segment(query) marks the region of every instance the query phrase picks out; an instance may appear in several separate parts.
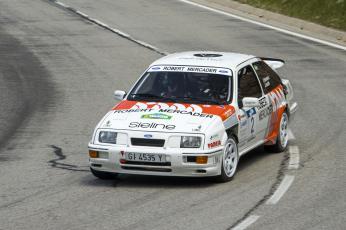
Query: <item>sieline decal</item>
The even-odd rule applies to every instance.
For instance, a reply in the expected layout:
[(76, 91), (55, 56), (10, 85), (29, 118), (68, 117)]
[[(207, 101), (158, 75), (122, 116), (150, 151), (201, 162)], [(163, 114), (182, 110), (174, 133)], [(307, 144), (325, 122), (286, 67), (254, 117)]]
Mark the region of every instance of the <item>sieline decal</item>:
[(173, 130), (177, 127), (174, 125), (168, 125), (157, 123), (149, 123), (135, 122), (131, 122), (129, 125), (130, 128), (141, 128), (148, 129), (146, 128), (152, 129), (156, 129), (169, 130)]

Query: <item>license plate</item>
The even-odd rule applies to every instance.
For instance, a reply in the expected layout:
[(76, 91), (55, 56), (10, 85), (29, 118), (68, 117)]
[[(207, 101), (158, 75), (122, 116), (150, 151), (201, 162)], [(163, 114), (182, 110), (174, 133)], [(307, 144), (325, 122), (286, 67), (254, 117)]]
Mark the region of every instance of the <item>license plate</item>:
[(161, 154), (142, 153), (135, 153), (127, 152), (125, 156), (126, 160), (131, 161), (151, 162), (166, 162), (165, 155)]

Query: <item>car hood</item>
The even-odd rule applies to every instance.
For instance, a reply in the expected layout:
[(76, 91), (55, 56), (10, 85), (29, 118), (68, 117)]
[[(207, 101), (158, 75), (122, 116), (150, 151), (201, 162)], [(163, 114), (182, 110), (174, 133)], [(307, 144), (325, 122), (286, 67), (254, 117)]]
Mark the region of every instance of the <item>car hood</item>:
[(203, 133), (212, 124), (216, 122), (222, 122), (235, 113), (234, 107), (227, 105), (206, 105), (186, 104), (170, 103), (150, 102), (130, 101), (124, 100), (115, 106), (104, 118), (100, 123), (99, 128), (108, 128), (122, 130), (158, 131), (159, 132), (176, 132)]

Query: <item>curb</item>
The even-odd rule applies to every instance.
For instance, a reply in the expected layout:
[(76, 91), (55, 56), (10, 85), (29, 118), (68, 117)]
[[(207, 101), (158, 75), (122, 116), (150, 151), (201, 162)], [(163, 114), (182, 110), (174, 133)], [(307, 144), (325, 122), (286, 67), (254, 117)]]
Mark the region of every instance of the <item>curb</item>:
[(250, 19), (294, 32), (309, 36), (330, 42), (344, 46), (346, 46), (346, 32), (338, 30), (323, 26), (310, 22), (276, 13), (272, 12), (262, 9), (253, 7), (249, 5), (236, 2), (232, 0), (190, 0), (193, 2), (200, 4), (219, 10)]

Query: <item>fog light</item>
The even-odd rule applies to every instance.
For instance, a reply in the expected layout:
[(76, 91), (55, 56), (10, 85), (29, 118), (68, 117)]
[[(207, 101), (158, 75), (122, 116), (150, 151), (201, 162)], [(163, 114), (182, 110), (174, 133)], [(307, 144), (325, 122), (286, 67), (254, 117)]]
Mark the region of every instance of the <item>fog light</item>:
[(199, 164), (206, 164), (208, 161), (208, 156), (197, 156), (196, 159), (196, 163)]
[(98, 154), (99, 159), (100, 158), (107, 159), (109, 158), (109, 156), (108, 152), (101, 152), (101, 150)]
[(89, 154), (90, 158), (98, 158), (98, 154), (99, 156), (98, 151), (90, 150), (89, 150)]

